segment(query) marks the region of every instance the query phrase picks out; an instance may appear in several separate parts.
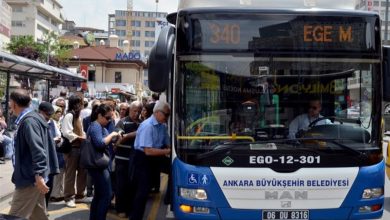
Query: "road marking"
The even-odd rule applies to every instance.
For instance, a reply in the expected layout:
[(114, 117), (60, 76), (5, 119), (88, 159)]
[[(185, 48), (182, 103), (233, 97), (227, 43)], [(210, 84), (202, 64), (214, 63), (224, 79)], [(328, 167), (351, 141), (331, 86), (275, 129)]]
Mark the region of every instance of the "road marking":
[[(161, 200), (161, 192), (156, 195), (153, 201), (150, 212), (147, 218), (147, 220), (155, 220), (157, 216), (158, 211), (160, 206)], [(162, 180), (162, 184), (160, 188), (165, 189), (167, 185), (168, 179), (167, 175), (163, 175)]]
[(55, 210), (49, 211), (47, 212), (51, 215), (59, 215), (67, 213), (71, 213), (76, 211), (89, 210), (89, 206), (88, 205), (83, 203), (78, 203), (80, 204), (76, 204), (76, 208), (70, 208), (65, 206), (65, 207), (58, 210)]

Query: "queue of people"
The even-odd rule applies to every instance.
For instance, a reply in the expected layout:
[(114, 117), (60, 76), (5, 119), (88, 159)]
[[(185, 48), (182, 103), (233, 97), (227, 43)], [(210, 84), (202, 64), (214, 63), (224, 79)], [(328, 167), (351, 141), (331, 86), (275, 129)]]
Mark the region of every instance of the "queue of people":
[[(129, 103), (116, 103), (114, 99), (100, 100), (93, 100), (90, 110), (85, 99), (79, 95), (72, 95), (68, 98), (64, 94), (50, 102), (41, 102), (36, 110), (32, 109), (30, 94), (24, 90), (16, 90), (10, 94), (10, 109), (15, 118), (16, 131), (11, 139), (14, 171), (12, 181), (16, 187), (11, 206), (10, 214), (28, 219), (48, 219), (47, 207), (49, 202), (57, 202), (64, 201), (64, 205), (70, 208), (76, 207), (76, 203), (90, 203), (90, 220), (106, 219), (106, 215), (110, 207), (116, 210), (119, 217), (131, 219), (143, 219), (148, 193), (159, 192), (160, 184), (160, 172), (170, 173), (170, 144), (167, 129), (167, 122), (170, 115), (170, 105), (163, 101), (151, 101), (147, 103), (136, 101)], [(80, 159), (83, 158), (80, 148), (87, 139), (94, 150), (107, 153), (109, 162), (104, 167), (84, 169), (80, 164)], [(3, 122), (0, 116), (0, 127), (6, 127)]]

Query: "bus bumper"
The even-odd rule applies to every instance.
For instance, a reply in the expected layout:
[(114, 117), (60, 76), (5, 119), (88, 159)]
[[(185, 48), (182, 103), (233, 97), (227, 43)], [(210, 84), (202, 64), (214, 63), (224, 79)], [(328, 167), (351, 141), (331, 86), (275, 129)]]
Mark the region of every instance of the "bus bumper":
[[(218, 210), (212, 209), (210, 210), (210, 214), (193, 214), (195, 213), (188, 214), (184, 213), (179, 210), (175, 210), (175, 215), (176, 219), (183, 220), (221, 220), (235, 220), (239, 219), (254, 220), (262, 220), (262, 210), (246, 210), (226, 208), (219, 208)], [(354, 210), (351, 208), (325, 209), (321, 210), (310, 210), (310, 215), (309, 219), (314, 220), (328, 220), (365, 219), (380, 219), (382, 215), (383, 211), (383, 206), (382, 209), (375, 212), (365, 213), (359, 213), (358, 210)]]

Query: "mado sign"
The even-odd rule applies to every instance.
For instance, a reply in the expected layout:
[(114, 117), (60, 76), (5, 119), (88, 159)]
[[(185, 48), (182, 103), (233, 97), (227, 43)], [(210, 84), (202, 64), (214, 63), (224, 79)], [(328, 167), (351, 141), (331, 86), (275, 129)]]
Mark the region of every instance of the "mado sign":
[(124, 61), (131, 60), (140, 60), (141, 58), (141, 54), (137, 52), (130, 52), (128, 53), (117, 53), (115, 59), (116, 60), (120, 60)]

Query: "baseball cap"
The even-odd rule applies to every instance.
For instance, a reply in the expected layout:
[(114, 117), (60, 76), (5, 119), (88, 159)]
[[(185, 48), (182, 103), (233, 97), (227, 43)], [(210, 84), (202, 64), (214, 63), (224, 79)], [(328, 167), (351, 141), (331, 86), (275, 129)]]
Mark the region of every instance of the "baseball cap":
[(41, 104), (40, 104), (38, 109), (41, 111), (43, 111), (45, 114), (50, 115), (54, 114), (54, 109), (51, 103), (47, 102), (43, 101), (45, 102), (41, 102)]

